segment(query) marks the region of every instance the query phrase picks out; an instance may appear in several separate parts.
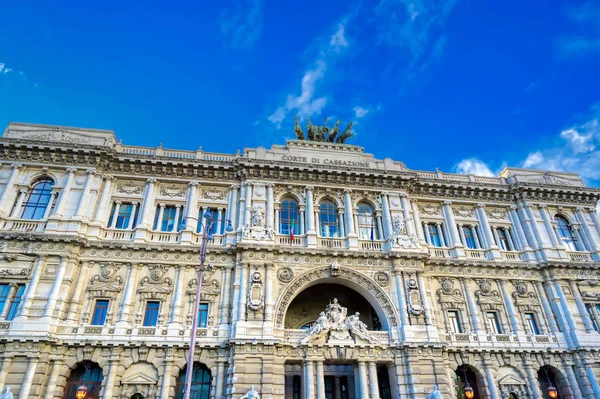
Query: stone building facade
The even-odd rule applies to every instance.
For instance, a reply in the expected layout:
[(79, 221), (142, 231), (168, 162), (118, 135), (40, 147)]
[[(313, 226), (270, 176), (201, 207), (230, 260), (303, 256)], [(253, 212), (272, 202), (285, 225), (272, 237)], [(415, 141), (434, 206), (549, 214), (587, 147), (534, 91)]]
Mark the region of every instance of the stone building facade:
[[(427, 398), (437, 387), (443, 398), (461, 398), (466, 382), (474, 389), (476, 398), (547, 398), (548, 384), (557, 388), (560, 399), (600, 398), (600, 221), (596, 212), (600, 190), (587, 187), (576, 174), (507, 168), (496, 178), (410, 170), (400, 161), (376, 159), (359, 146), (301, 141), (225, 154), (130, 146), (119, 143), (112, 131), (12, 123), (0, 139), (0, 387), (9, 386), (17, 398), (72, 398), (78, 385), (85, 383), (92, 398), (181, 398), (197, 285), (202, 284), (193, 392), (196, 398), (240, 398), (253, 386), (262, 398), (358, 399)], [(196, 276), (203, 228), (210, 232), (207, 261), (211, 264), (199, 283)]]

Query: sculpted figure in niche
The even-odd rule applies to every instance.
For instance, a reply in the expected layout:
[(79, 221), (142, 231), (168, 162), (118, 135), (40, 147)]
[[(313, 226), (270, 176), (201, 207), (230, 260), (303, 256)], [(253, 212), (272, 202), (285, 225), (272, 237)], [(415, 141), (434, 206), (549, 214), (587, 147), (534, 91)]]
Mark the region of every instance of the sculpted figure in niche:
[(428, 399), (442, 399), (442, 396), (436, 385), (433, 386), (433, 391), (428, 395)]
[(7, 387), (4, 388), (0, 396), (0, 399), (13, 399), (13, 395), (11, 391), (11, 388), (7, 386)]
[(241, 399), (260, 399), (260, 396), (259, 396), (257, 391), (254, 389), (254, 385), (252, 385), (251, 384), (250, 389)]
[(252, 226), (259, 226), (264, 227), (265, 223), (264, 218), (264, 214), (262, 209), (258, 207), (253, 207), (251, 211), (252, 217)]
[(316, 321), (315, 323), (312, 327), (309, 333), (312, 334), (317, 334), (324, 330), (324, 329), (328, 328), (329, 322), (327, 317), (325, 314), (325, 312), (321, 312), (319, 317)]

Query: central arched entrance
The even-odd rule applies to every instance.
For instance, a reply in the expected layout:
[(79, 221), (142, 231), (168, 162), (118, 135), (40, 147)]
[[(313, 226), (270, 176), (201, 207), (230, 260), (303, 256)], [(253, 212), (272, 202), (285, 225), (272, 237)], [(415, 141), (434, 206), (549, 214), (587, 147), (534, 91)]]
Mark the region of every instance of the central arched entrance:
[(346, 307), (349, 315), (355, 314), (357, 311), (360, 315), (360, 320), (365, 323), (369, 331), (381, 331), (382, 325), (378, 315), (371, 305), (362, 295), (345, 285), (329, 283), (321, 283), (309, 287), (297, 295), (290, 304), (287, 310), (285, 320), (285, 329), (309, 329), (314, 323), (324, 309), (336, 298), (342, 306)]

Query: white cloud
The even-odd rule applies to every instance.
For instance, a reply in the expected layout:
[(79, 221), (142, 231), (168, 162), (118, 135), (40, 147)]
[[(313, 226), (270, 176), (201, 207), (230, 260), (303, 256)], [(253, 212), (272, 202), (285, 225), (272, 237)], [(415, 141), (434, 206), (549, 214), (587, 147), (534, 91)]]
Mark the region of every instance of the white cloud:
[(355, 117), (359, 119), (364, 117), (368, 114), (370, 110), (359, 106), (357, 106), (353, 108), (353, 109), (355, 113)]
[(343, 23), (339, 24), (338, 29), (334, 35), (331, 38), (330, 42), (330, 46), (335, 47), (333, 48), (345, 47), (343, 48), (348, 47), (348, 42), (344, 35), (345, 31), (345, 28)]
[(234, 3), (232, 7), (223, 11), (219, 19), (221, 31), (228, 41), (230, 46), (235, 49), (247, 50), (260, 38), (263, 22), (262, 0), (239, 0)]
[(280, 127), (282, 122), (290, 111), (296, 111), (297, 115), (302, 118), (320, 114), (322, 110), (327, 103), (327, 99), (324, 97), (314, 98), (317, 83), (324, 77), (326, 69), (326, 64), (323, 60), (319, 60), (313, 68), (306, 71), (302, 79), (301, 86), (301, 91), (299, 95), (288, 95), (285, 105), (281, 106), (272, 114), (268, 118), (268, 120)]
[(464, 174), (471, 174), (479, 176), (494, 177), (498, 174), (493, 172), (488, 165), (482, 161), (476, 158), (468, 158), (462, 160), (457, 164), (455, 168), (457, 173)]
[(593, 1), (589, 1), (580, 5), (571, 7), (566, 9), (566, 16), (581, 32), (558, 37), (555, 43), (560, 55), (564, 58), (573, 57), (581, 57), (594, 52), (600, 52), (600, 4)]

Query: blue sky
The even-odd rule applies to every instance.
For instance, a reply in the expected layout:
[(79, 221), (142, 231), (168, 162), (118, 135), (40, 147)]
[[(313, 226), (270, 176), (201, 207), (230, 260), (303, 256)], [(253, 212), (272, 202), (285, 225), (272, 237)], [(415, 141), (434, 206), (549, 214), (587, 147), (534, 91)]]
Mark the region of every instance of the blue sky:
[(356, 120), (354, 142), (380, 158), (389, 157), (405, 162), (409, 168), (495, 174), (505, 165), (567, 170), (581, 173), (590, 185), (600, 186), (600, 1), (576, 2), (488, 1), (484, 2), (407, 0), (355, 1), (283, 1), (247, 0), (216, 2), (178, 2), (177, 8), (164, 2), (62, 1), (34, 0), (3, 4), (0, 28), (0, 125), (15, 121), (113, 129), (123, 143), (186, 149), (201, 147), (208, 151), (233, 152), (244, 147), (278, 144), (293, 136), (293, 117), (349, 121)]

